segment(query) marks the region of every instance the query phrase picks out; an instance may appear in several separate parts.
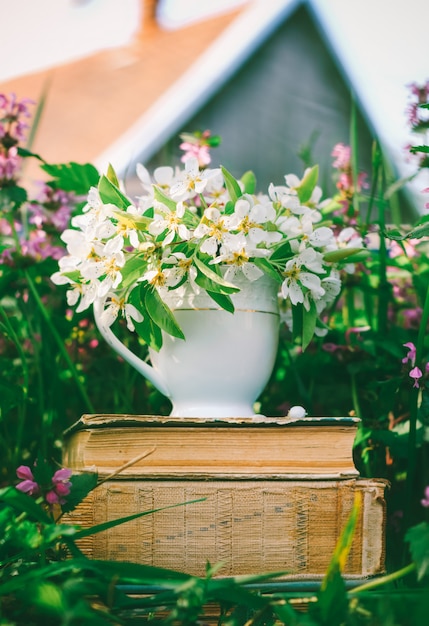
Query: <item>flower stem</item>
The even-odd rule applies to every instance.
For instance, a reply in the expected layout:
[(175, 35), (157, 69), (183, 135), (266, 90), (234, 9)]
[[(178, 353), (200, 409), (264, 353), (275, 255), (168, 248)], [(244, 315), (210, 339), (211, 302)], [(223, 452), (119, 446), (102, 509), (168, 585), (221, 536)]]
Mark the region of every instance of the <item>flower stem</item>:
[(365, 591), (376, 588), (404, 577), (411, 573), (411, 572), (415, 571), (416, 567), (415, 563), (411, 563), (403, 568), (385, 576), (375, 579), (356, 587), (349, 592), (352, 594), (359, 593)]
[[(419, 389), (413, 389), (411, 394), (409, 426), (407, 464), (406, 494), (405, 511), (405, 528), (409, 527), (414, 493), (414, 485), (416, 477), (416, 445)], [(419, 364), (422, 360), (422, 355), (427, 324), (429, 316), (429, 285), (427, 285), (425, 300), (418, 335), (416, 349), (416, 363)]]
[(27, 361), (25, 353), (7, 314), (2, 305), (0, 305), (0, 312), (4, 322), (7, 331), (15, 346), (20, 357), (23, 377), (22, 394), (22, 399), (18, 405), (18, 417), (17, 430), (15, 438), (15, 443), (13, 456), (15, 465), (18, 461), (25, 426), (26, 412), (26, 400), (28, 395), (29, 385), (29, 374)]
[(95, 412), (91, 402), (81, 381), (75, 366), (71, 359), (61, 338), (52, 322), (50, 316), (39, 295), (35, 285), (27, 270), (24, 274), (30, 289), (45, 321), (50, 329), (56, 343), (62, 356), (66, 362), (74, 378), (76, 385), (89, 412), (93, 413)]

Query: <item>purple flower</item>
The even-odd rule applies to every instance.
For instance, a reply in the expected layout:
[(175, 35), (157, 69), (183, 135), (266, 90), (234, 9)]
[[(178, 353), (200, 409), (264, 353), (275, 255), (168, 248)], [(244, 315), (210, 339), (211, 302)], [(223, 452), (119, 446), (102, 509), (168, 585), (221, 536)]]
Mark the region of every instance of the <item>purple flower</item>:
[(416, 355), (416, 347), (413, 342), (408, 342), (404, 344), (403, 345), (403, 346), (409, 349), (409, 350), (406, 356), (402, 359), (402, 363), (406, 364), (409, 360), (412, 365), (415, 365)]
[(72, 485), (70, 479), (73, 472), (69, 469), (63, 468), (55, 472), (52, 477), (50, 485), (41, 486), (35, 481), (32, 470), (27, 466), (20, 466), (16, 471), (18, 478), (25, 479), (16, 486), (17, 489), (31, 496), (37, 494), (44, 495), (45, 500), (49, 505), (65, 503), (65, 498), (70, 492)]
[(422, 372), (419, 367), (415, 366), (409, 373), (409, 376), (414, 379), (414, 382), (413, 387), (419, 388), (419, 379), (423, 376)]
[(351, 156), (351, 150), (350, 146), (347, 146), (342, 143), (337, 143), (334, 147), (330, 155), (336, 158), (336, 159), (331, 166), (337, 169), (345, 169), (349, 168), (350, 164)]
[(65, 496), (69, 495), (72, 485), (69, 479), (71, 478), (72, 472), (70, 469), (63, 468), (56, 471), (52, 478), (53, 488), (46, 495), (46, 499), (49, 504), (57, 503), (62, 504), (65, 502)]
[(33, 474), (30, 467), (22, 465), (17, 468), (16, 473), (19, 478), (24, 480), (16, 485), (16, 489), (20, 491), (29, 495), (35, 494), (39, 492), (40, 488), (37, 482), (35, 482)]

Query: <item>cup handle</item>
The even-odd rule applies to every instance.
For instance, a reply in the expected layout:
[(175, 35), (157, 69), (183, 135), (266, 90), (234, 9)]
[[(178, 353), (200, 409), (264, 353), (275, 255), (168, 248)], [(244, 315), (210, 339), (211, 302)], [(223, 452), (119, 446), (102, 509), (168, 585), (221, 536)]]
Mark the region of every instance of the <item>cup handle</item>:
[(108, 325), (103, 323), (102, 316), (104, 309), (104, 303), (100, 300), (96, 300), (93, 305), (94, 317), (97, 327), (104, 339), (111, 348), (148, 380), (166, 397), (170, 398), (170, 394), (166, 385), (160, 374), (151, 366), (138, 357), (119, 340)]

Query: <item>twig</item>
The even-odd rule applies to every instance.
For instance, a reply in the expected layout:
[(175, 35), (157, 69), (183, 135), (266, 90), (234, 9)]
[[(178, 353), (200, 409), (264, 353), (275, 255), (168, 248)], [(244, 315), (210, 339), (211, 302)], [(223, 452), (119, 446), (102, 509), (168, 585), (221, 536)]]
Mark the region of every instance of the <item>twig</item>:
[(142, 453), (136, 457), (126, 463), (109, 475), (98, 482), (95, 488), (100, 486), (100, 485), (116, 476), (126, 469), (131, 466), (150, 455), (156, 450), (156, 445), (151, 448), (146, 450)]

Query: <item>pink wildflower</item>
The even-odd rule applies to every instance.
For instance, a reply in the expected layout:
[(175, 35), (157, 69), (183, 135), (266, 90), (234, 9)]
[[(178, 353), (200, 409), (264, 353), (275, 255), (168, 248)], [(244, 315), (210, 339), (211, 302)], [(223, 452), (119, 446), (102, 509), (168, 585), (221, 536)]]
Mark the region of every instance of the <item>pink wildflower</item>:
[(389, 247), (389, 257), (394, 258), (404, 256), (404, 250), (405, 248), (405, 253), (408, 258), (414, 258), (421, 253), (416, 249), (416, 245), (421, 241), (418, 239), (410, 239), (410, 240), (402, 242), (403, 246), (399, 245), (396, 241), (391, 240)]
[(8, 96), (4, 94), (0, 94), (0, 137), (4, 139), (3, 143), (7, 148), (25, 139), (25, 132), (28, 126), (21, 118), (31, 116), (29, 109), (29, 105), (34, 104), (33, 100), (27, 99), (18, 100), (15, 94), (13, 93)]
[(333, 353), (344, 348), (341, 346), (332, 342), (327, 342), (322, 345), (322, 349), (327, 352), (329, 353)]
[(55, 471), (52, 480), (53, 488), (47, 492), (45, 497), (46, 501), (50, 504), (54, 504), (56, 503), (61, 504), (65, 504), (65, 496), (69, 495), (72, 485), (69, 479), (70, 479), (72, 472), (71, 470), (65, 468)]
[(185, 162), (191, 158), (196, 157), (198, 161), (200, 167), (208, 165), (211, 161), (211, 157), (209, 151), (209, 146), (203, 145), (192, 144), (188, 142), (183, 142), (180, 147), (185, 153), (181, 158), (181, 162)]
[(404, 344), (403, 345), (403, 346), (409, 349), (409, 350), (406, 356), (402, 359), (402, 363), (406, 364), (409, 360), (413, 366), (415, 365), (416, 355), (416, 347), (413, 342), (408, 342)]
[(408, 85), (411, 94), (414, 98), (407, 107), (406, 113), (408, 114), (408, 121), (412, 129), (418, 129), (419, 127), (427, 122), (427, 112), (418, 105), (427, 103), (429, 96), (429, 80), (424, 84), (420, 85), (414, 82)]
[(7, 150), (3, 153), (0, 152), (0, 180), (11, 180), (15, 178), (21, 166), (22, 160), (18, 155), (17, 147), (13, 146)]
[(350, 167), (351, 154), (351, 150), (350, 146), (347, 146), (342, 143), (337, 143), (334, 147), (330, 155), (336, 158), (332, 165), (334, 168), (343, 170)]
[(22, 465), (17, 468), (16, 473), (19, 478), (24, 480), (16, 485), (16, 489), (20, 491), (29, 495), (33, 495), (39, 492), (40, 489), (38, 483), (34, 479), (34, 477), (30, 467)]
[(419, 381), (423, 374), (419, 367), (415, 366), (409, 373), (409, 376), (414, 379), (414, 383), (412, 387), (419, 388)]
[(418, 329), (421, 321), (422, 311), (421, 307), (416, 307), (409, 309), (405, 309), (402, 311), (404, 327), (408, 329)]
[(429, 486), (428, 486), (425, 488), (424, 497), (421, 501), (422, 506), (425, 507), (429, 507)]
[(183, 140), (179, 147), (186, 153), (181, 157), (181, 161), (185, 163), (192, 158), (197, 158), (198, 164), (200, 168), (206, 167), (211, 161), (210, 149), (218, 145), (219, 143), (219, 137), (213, 136), (209, 130), (205, 130), (203, 133), (197, 132), (193, 134), (184, 134), (180, 136)]

